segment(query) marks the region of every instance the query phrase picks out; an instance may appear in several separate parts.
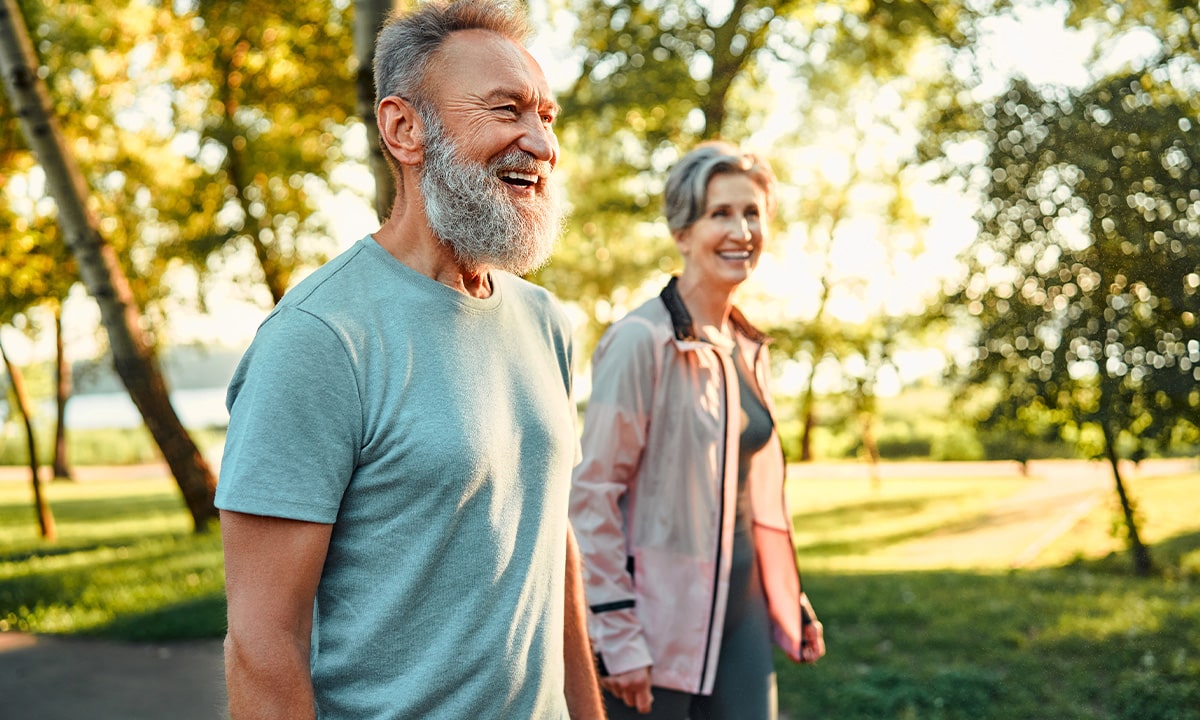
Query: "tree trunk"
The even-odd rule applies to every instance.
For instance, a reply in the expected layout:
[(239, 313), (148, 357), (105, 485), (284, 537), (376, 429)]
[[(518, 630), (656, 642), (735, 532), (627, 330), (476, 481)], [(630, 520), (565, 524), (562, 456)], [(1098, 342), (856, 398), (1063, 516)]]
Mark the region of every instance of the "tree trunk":
[(368, 163), (375, 181), (375, 208), (380, 222), (384, 221), (390, 213), (395, 196), (395, 187), (392, 172), (381, 145), (375, 113), (375, 85), (373, 67), (373, 59), (377, 34), (392, 10), (400, 8), (405, 4), (399, 0), (355, 0), (355, 14), (354, 43), (358, 62), (357, 79), (357, 109), (366, 129), (368, 143)]
[(881, 486), (880, 456), (873, 430), (873, 414), (864, 410), (860, 415), (860, 422), (862, 442), (869, 464), (871, 487), (877, 491)]
[(11, 103), (26, 137), (45, 174), (48, 190), (58, 206), (58, 221), (65, 241), (78, 263), (81, 279), (99, 306), (102, 322), (107, 332), (116, 370), (178, 483), (197, 532), (204, 532), (216, 513), (213, 503), (216, 483), (214, 475), (170, 404), (167, 388), (153, 350), (141, 326), (141, 313), (133, 298), (130, 285), (113, 248), (101, 237), (96, 220), (87, 209), (87, 190), (83, 177), (68, 151), (56, 119), (49, 113), (50, 103), (45, 85), (34, 71), (36, 61), (28, 31), (15, 0), (0, 0), (0, 67)]
[(70, 481), (74, 479), (68, 459), (65, 416), (67, 403), (72, 391), (72, 378), (70, 368), (65, 358), (64, 338), (62, 318), (62, 308), (60, 303), (54, 309), (56, 350), (55, 373), (56, 419), (53, 461), (53, 479)]
[(802, 431), (800, 442), (800, 462), (810, 462), (813, 460), (812, 443), (812, 435), (815, 425), (815, 411), (813, 407), (813, 400), (810, 387), (806, 390), (802, 404), (802, 416), (803, 420)]
[(47, 500), (42, 493), (39, 475), (39, 465), (28, 397), (21, 372), (10, 360), (0, 341), (0, 357), (10, 377), (18, 411), (23, 421), (26, 432), (34, 502), (41, 537), (48, 542), (54, 542), (57, 538), (55, 521)]
[(1146, 545), (1142, 543), (1138, 530), (1134, 506), (1126, 491), (1119, 467), (1119, 459), (1116, 452), (1115, 435), (1107, 422), (1101, 422), (1105, 446), (1105, 453), (1112, 470), (1117, 493), (1126, 525), (1128, 544), (1132, 556), (1134, 573), (1142, 577), (1149, 576), (1154, 570), (1153, 561)]

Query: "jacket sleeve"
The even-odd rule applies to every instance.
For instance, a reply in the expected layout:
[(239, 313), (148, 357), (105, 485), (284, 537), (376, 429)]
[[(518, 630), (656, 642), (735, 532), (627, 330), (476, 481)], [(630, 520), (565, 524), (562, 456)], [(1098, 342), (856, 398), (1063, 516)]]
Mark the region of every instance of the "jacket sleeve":
[(655, 382), (655, 343), (653, 330), (638, 318), (627, 318), (608, 330), (596, 348), (592, 364), (593, 387), (584, 420), (581, 461), (574, 470), (570, 502), (571, 521), (582, 553), (586, 600), (589, 606), (588, 626), (594, 650), (599, 656), (603, 673), (613, 675), (653, 664), (636, 610), (636, 598), (628, 557), (629, 520), (636, 495), (636, 474), (646, 440)]

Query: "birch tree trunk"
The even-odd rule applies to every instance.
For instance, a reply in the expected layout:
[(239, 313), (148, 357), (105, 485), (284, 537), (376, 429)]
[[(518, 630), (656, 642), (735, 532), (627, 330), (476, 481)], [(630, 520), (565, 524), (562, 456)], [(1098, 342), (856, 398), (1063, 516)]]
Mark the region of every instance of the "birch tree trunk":
[(50, 114), (48, 92), (35, 71), (36, 59), (26, 25), (15, 0), (0, 0), (0, 69), (12, 105), (27, 140), (45, 174), (48, 190), (58, 206), (58, 222), (66, 243), (77, 262), (81, 279), (99, 306), (103, 325), (107, 331), (115, 368), (180, 487), (197, 532), (204, 532), (216, 513), (213, 502), (217, 480), (170, 403), (167, 387), (153, 350), (141, 327), (141, 314), (114, 249), (100, 235), (95, 217), (87, 209), (88, 190), (55, 118)]

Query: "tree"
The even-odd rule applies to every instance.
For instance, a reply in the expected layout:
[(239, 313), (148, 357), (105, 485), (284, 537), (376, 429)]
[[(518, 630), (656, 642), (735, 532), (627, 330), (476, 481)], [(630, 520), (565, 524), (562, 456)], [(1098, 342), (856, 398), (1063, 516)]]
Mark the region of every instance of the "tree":
[[(851, 242), (853, 230), (865, 220), (878, 224), (879, 253), (897, 257), (919, 254), (922, 219), (913, 213), (909, 195), (920, 178), (911, 171), (923, 161), (915, 152), (922, 127), (941, 132), (941, 112), (958, 107), (972, 78), (951, 71), (959, 55), (969, 53), (977, 19), (1005, 2), (931, 3), (915, 0), (853, 3), (746, 0), (716, 5), (688, 0), (578, 0), (569, 4), (580, 21), (576, 37), (582, 52), (578, 78), (562, 96), (563, 169), (573, 210), (564, 241), (537, 280), (580, 307), (588, 321), (584, 345), (590, 347), (609, 322), (646, 297), (678, 263), (657, 208), (668, 166), (700, 140), (719, 136), (765, 152), (781, 177), (783, 189), (775, 245), (767, 250), (779, 257), (790, 254), (796, 285), (812, 287), (805, 310), (780, 313), (781, 302), (757, 299), (761, 320), (778, 340), (776, 358), (806, 366), (810, 383), (818, 366), (853, 361), (858, 352), (837, 341), (839, 335), (854, 330), (831, 310), (852, 295), (883, 315), (899, 312), (867, 297), (871, 284), (827, 259)], [(811, 386), (800, 393), (801, 457), (810, 458), (817, 397)], [(773, 115), (788, 118), (791, 131), (780, 132), (769, 123)], [(838, 172), (823, 172), (833, 155)], [(804, 247), (803, 252), (784, 252), (785, 246)]]
[(55, 403), (55, 427), (52, 463), (52, 474), (55, 480), (74, 480), (73, 473), (69, 462), (65, 420), (67, 404), (72, 392), (72, 377), (70, 367), (66, 359), (64, 339), (64, 333), (61, 303), (55, 303), (53, 309), (55, 336), (55, 361), (54, 365)]
[[(25, 316), (35, 306), (49, 306), (55, 317), (56, 348), (55, 419), (55, 438), (52, 464), (54, 479), (71, 479), (72, 474), (67, 454), (64, 417), (71, 390), (70, 370), (65, 360), (60, 316), (61, 302), (77, 278), (74, 264), (65, 248), (57, 239), (53, 218), (39, 208), (41, 192), (30, 187), (32, 162), (24, 148), (16, 118), (8, 113), (6, 103), (0, 98), (0, 178), (0, 226), (8, 228), (5, 250), (0, 259), (0, 323), (10, 323)], [(13, 212), (14, 204), (22, 207), (22, 213)]]
[(373, 61), (377, 35), (390, 12), (400, 10), (406, 4), (400, 0), (355, 0), (354, 45), (357, 62), (356, 75), (356, 107), (358, 114), (366, 129), (368, 150), (368, 164), (375, 182), (374, 208), (381, 223), (389, 215), (395, 196), (395, 180), (380, 141), (374, 106), (376, 90), (373, 68)]
[[(991, 388), (1000, 398), (991, 411), (993, 418), (1035, 417), (1070, 433), (1086, 446), (1088, 437), (1111, 467), (1135, 571), (1147, 575), (1154, 565), (1139, 534), (1136, 509), (1117, 461), (1200, 440), (1200, 105), (1195, 89), (1200, 69), (1194, 58), (1177, 55), (1151, 59), (1144, 68), (1099, 79), (1093, 86), (1077, 94), (1053, 89), (1041, 92), (1020, 81), (987, 108), (988, 160), (980, 238), (967, 256), (968, 278), (948, 297), (949, 306), (978, 328), (975, 354), (963, 377), (968, 389)], [(1195, 7), (1183, 15), (1194, 29), (1200, 25)]]
[(27, 29), (16, 0), (4, 0), (0, 8), (0, 65), (10, 102), (19, 117), (24, 134), (46, 175), (47, 185), (56, 202), (63, 239), (77, 261), (82, 281), (98, 303), (112, 350), (114, 365), (177, 480), (198, 532), (205, 530), (216, 513), (212, 503), (216, 485), (214, 476), (170, 404), (166, 386), (151, 345), (141, 327), (141, 315), (125, 273), (112, 246), (102, 238), (96, 218), (87, 205), (88, 189), (50, 109), (48, 92), (35, 70), (37, 62)]
[(57, 534), (55, 520), (49, 504), (41, 489), (39, 473), (39, 462), (36, 450), (35, 436), (32, 420), (32, 409), (20, 370), (12, 363), (2, 342), (0, 342), (0, 358), (10, 379), (15, 406), (22, 420), (26, 435), (35, 512), (38, 520), (41, 538), (49, 542), (57, 541)]
[(267, 288), (271, 302), (277, 302), (291, 285), (295, 271), (323, 262), (334, 248), (327, 216), (318, 212), (320, 197), (333, 194), (331, 171), (348, 160), (341, 145), (350, 126), (354, 95), (352, 27), (346, 5), (307, 0), (282, 5), (266, 0), (198, 0), (193, 4), (177, 3), (179, 15), (166, 10), (140, 40), (153, 51), (172, 106), (171, 133), (184, 149), (179, 179), (153, 182), (163, 186), (154, 201), (156, 239), (153, 256), (156, 277), (172, 262), (186, 262), (205, 280), (213, 266), (231, 268), (239, 256), (254, 258), (255, 264), (241, 273), (248, 287)]

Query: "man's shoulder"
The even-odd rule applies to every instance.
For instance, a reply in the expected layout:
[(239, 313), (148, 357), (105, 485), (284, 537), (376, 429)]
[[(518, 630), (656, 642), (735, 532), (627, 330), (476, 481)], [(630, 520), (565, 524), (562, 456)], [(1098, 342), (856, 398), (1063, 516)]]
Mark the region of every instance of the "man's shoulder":
[(558, 305), (559, 301), (551, 292), (544, 287), (516, 275), (503, 271), (493, 271), (492, 276), (496, 281), (502, 284), (504, 292), (516, 294), (520, 299), (548, 305)]
[(276, 307), (295, 307), (318, 304), (329, 299), (336, 300), (339, 304), (358, 296), (353, 293), (345, 293), (345, 286), (352, 284), (361, 288), (369, 279), (364, 277), (360, 266), (373, 264), (370, 257), (369, 248), (364, 239), (355, 243), (319, 267), (286, 292)]
[(493, 274), (506, 297), (512, 297), (518, 306), (527, 308), (534, 313), (559, 319), (566, 320), (567, 316), (565, 308), (561, 300), (546, 288), (517, 276), (504, 272), (497, 272)]

